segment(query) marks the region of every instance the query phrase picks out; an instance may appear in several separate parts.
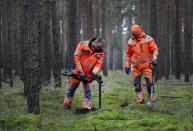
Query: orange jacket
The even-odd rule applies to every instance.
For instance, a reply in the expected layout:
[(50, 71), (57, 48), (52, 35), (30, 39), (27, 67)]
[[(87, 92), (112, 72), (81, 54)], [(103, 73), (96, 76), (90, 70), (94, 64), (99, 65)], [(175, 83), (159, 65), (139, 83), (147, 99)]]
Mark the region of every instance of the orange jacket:
[(158, 49), (152, 37), (149, 36), (144, 33), (138, 25), (134, 25), (131, 29), (131, 32), (134, 33), (140, 33), (140, 37), (137, 39), (131, 38), (128, 40), (126, 54), (125, 63), (125, 67), (130, 68), (132, 62), (133, 68), (136, 68), (145, 69), (149, 68), (150, 64), (152, 60), (156, 60), (157, 58), (158, 53)]
[(87, 76), (91, 76), (92, 73), (98, 74), (102, 67), (103, 62), (104, 52), (102, 49), (98, 50), (94, 50), (91, 44), (94, 39), (93, 40), (83, 41), (79, 43), (75, 51), (74, 56), (74, 63), (75, 61), (74, 71), (75, 73), (84, 72)]

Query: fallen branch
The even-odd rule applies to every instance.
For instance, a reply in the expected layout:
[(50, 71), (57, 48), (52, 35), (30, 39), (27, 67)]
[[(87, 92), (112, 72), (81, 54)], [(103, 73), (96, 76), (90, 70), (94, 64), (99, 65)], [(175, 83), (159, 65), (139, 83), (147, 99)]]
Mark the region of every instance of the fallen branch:
[(169, 96), (159, 95), (159, 97), (168, 98), (182, 98), (182, 96)]
[(169, 85), (180, 86), (184, 86), (193, 85), (193, 83), (157, 83), (155, 84), (164, 85)]

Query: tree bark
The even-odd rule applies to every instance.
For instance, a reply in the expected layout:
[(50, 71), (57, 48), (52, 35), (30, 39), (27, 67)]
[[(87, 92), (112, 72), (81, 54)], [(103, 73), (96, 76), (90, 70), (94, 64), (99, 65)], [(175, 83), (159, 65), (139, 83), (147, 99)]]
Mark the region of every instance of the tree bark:
[(27, 98), (27, 102), (28, 112), (30, 113), (39, 114), (40, 112), (39, 102), (40, 82), (40, 73), (39, 69), (40, 69), (39, 61), (39, 56), (41, 37), (41, 30), (40, 26), (41, 24), (40, 15), (40, 11), (41, 9), (39, 0), (28, 0), (26, 5), (28, 10), (27, 21), (27, 37), (25, 45), (24, 45), (26, 50), (27, 58), (28, 63), (25, 63), (26, 70), (25, 74), (29, 76), (27, 80), (28, 81), (25, 81), (24, 85), (27, 85), (28, 89)]
[(67, 25), (66, 18), (67, 20), (66, 5), (66, 0), (63, 0), (62, 7), (62, 68), (66, 68), (66, 60), (65, 62), (66, 58), (66, 54), (67, 46), (66, 47), (67, 42), (66, 41)]
[(123, 57), (122, 59), (123, 55), (123, 51), (122, 38), (122, 24), (123, 20), (122, 7), (122, 2), (118, 2), (117, 9), (118, 7), (118, 15), (119, 13), (118, 18), (117, 32), (118, 40), (118, 55), (117, 60), (118, 58), (118, 64), (117, 62), (118, 66), (118, 69), (123, 70)]
[[(0, 35), (0, 88), (2, 88), (2, 82), (1, 78), (2, 80), (1, 76), (2, 62), (2, 57), (1, 59), (2, 55), (2, 47), (1, 49), (2, 41), (2, 37), (1, 36), (3, 35)], [(2, 0), (0, 0), (0, 21), (2, 21)], [(0, 22), (0, 34), (2, 34), (2, 29), (1, 28), (2, 26)]]
[(59, 44), (59, 33), (58, 35), (59, 31), (59, 26), (58, 26), (59, 24), (57, 16), (58, 16), (57, 13), (56, 4), (56, 0), (52, 0), (51, 12), (52, 24), (53, 41), (53, 67), (52, 69), (54, 77), (55, 88), (61, 87), (61, 66), (60, 59)]
[(108, 65), (107, 56), (108, 52), (107, 51), (108, 45), (108, 41), (107, 38), (108, 40), (107, 36), (108, 38), (107, 34), (107, 25), (106, 20), (107, 22), (106, 17), (107, 17), (106, 12), (106, 0), (102, 0), (102, 37), (104, 38), (105, 42), (104, 52), (103, 67), (103, 74), (106, 76), (108, 76)]
[(68, 44), (68, 48), (67, 52), (68, 56), (68, 68), (70, 71), (72, 62), (73, 59), (73, 55), (76, 47), (78, 43), (77, 38), (77, 15), (76, 17), (77, 13), (77, 1), (75, 0), (69, 0), (68, 16), (68, 28), (67, 26), (68, 33), (67, 40)]
[(174, 17), (175, 15), (174, 28), (174, 32), (175, 46), (174, 44), (175, 52), (174, 56), (175, 58), (175, 75), (176, 79), (180, 79), (181, 67), (181, 58), (180, 54), (181, 54), (180, 46), (182, 42), (181, 37), (181, 30), (180, 19), (181, 21), (180, 16), (180, 11), (179, 13), (180, 9), (179, 11), (180, 6), (180, 2), (179, 0), (175, 0), (175, 13)]
[(169, 34), (168, 36), (168, 31), (170, 35), (170, 29), (168, 22), (169, 20), (170, 22), (170, 17), (169, 15), (170, 11), (170, 7), (168, 2), (167, 1), (168, 0), (164, 0), (167, 2), (164, 3), (167, 3), (166, 6), (164, 15), (165, 19), (165, 31), (164, 35), (165, 33), (165, 39), (164, 37), (165, 41), (164, 43), (165, 47), (165, 72), (166, 80), (169, 80), (170, 70), (171, 65), (170, 64), (170, 60), (171, 62), (170, 57), (170, 49), (171, 51), (170, 44), (170, 36)]
[(164, 46), (163, 39), (164, 41), (163, 36), (163, 19), (162, 12), (163, 8), (162, 4), (163, 2), (164, 1), (160, 0), (155, 1), (158, 2), (155, 4), (160, 6), (157, 6), (156, 11), (157, 9), (156, 20), (157, 18), (156, 23), (157, 21), (156, 26), (157, 26), (156, 30), (157, 28), (156, 34), (155, 41), (159, 49), (159, 57), (158, 61), (159, 65), (158, 72), (158, 79), (161, 79), (165, 72), (165, 59)]
[(52, 47), (51, 44), (52, 39), (51, 38), (51, 4), (50, 0), (47, 0), (47, 4), (46, 15), (45, 13), (46, 17), (45, 30), (45, 45), (46, 43), (45, 52), (45, 68), (44, 66), (46, 73), (46, 79), (48, 85), (50, 82), (51, 75), (51, 71), (52, 65), (51, 66), (52, 56), (53, 54), (51, 48)]
[(19, 20), (20, 18), (19, 22), (20, 20), (19, 29), (19, 35), (20, 51), (19, 50), (20, 58), (20, 62), (19, 60), (20, 66), (20, 75), (21, 79), (24, 83), (24, 96), (28, 97), (27, 96), (28, 94), (29, 84), (27, 84), (29, 79), (28, 70), (27, 71), (28, 60), (27, 55), (28, 57), (27, 47), (27, 45), (26, 47), (28, 40), (27, 42), (28, 37), (27, 35), (28, 31), (27, 24), (28, 9), (27, 1), (20, 1), (20, 13)]
[(192, 47), (192, 4), (191, 0), (185, 0), (184, 3), (184, 65), (183, 63), (184, 67), (185, 82), (190, 82), (189, 75), (190, 77), (191, 65), (192, 56), (191, 58), (192, 53), (191, 55)]
[(109, 43), (108, 52), (108, 61), (109, 59), (108, 64), (108, 69), (113, 70), (113, 63), (114, 59), (113, 54), (113, 45), (112, 47), (113, 43), (112, 33), (113, 21), (113, 8), (114, 4), (112, 0), (110, 0), (109, 5), (108, 21), (109, 21), (107, 26), (109, 27), (107, 28), (108, 30)]

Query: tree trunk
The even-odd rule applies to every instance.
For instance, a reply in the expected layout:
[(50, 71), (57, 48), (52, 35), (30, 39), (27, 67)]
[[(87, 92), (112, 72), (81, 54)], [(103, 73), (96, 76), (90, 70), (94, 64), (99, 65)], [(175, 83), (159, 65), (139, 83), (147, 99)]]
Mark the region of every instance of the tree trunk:
[(163, 1), (161, 0), (157, 0), (156, 3), (157, 1), (156, 5), (160, 5), (155, 9), (157, 9), (157, 13), (156, 17), (157, 15), (156, 20), (157, 18), (156, 22), (157, 22), (156, 24), (157, 28), (155, 41), (159, 49), (159, 57), (158, 61), (159, 65), (158, 72), (158, 79), (161, 79), (165, 72), (165, 55), (164, 53), (165, 49), (164, 51), (163, 34), (163, 24), (164, 26), (163, 21), (162, 11), (163, 9), (162, 5)]
[(67, 43), (66, 40), (67, 34), (66, 36), (67, 32), (67, 25), (66, 18), (67, 20), (66, 5), (66, 0), (63, 0), (62, 7), (62, 68), (66, 68), (66, 60), (65, 62), (66, 58), (67, 45), (66, 47)]
[(184, 65), (183, 63), (184, 67), (185, 82), (190, 82), (189, 75), (190, 77), (191, 65), (192, 56), (191, 58), (192, 53), (191, 55), (192, 47), (192, 4), (191, 0), (185, 0), (184, 3)]
[(59, 47), (59, 43), (58, 38), (59, 40), (59, 36), (58, 32), (59, 28), (58, 24), (59, 26), (57, 15), (58, 17), (57, 13), (56, 4), (56, 0), (52, 0), (51, 12), (52, 14), (51, 13), (52, 17), (51, 16), (52, 20), (52, 25), (53, 41), (53, 59), (54, 57), (53, 62), (53, 67), (52, 69), (54, 77), (55, 88), (61, 87), (61, 69), (60, 58)]
[(19, 29), (19, 37), (20, 49), (19, 54), (20, 52), (20, 62), (19, 60), (20, 66), (20, 76), (24, 83), (24, 96), (27, 96), (28, 94), (29, 84), (27, 84), (29, 80), (28, 69), (27, 71), (28, 60), (27, 55), (28, 57), (27, 47), (27, 45), (26, 47), (28, 40), (27, 42), (28, 37), (27, 32), (28, 34), (27, 21), (28, 12), (27, 7), (28, 9), (27, 1), (20, 1), (20, 15), (19, 22), (20, 20), (19, 24), (20, 22)]
[(29, 76), (27, 80), (28, 81), (25, 81), (24, 85), (27, 85), (28, 89), (27, 98), (27, 102), (28, 112), (30, 113), (39, 114), (40, 112), (39, 102), (40, 82), (40, 73), (39, 68), (40, 70), (39, 60), (39, 56), (41, 37), (41, 30), (40, 26), (41, 24), (40, 15), (40, 11), (41, 9), (39, 0), (28, 0), (26, 5), (28, 10), (27, 14), (27, 36), (29, 37), (27, 37), (25, 45), (24, 45), (26, 50), (27, 58), (28, 63), (25, 63), (26, 70), (25, 74)]
[(156, 24), (156, 17), (157, 19), (156, 10), (156, 1), (155, 0), (151, 0), (151, 6), (150, 17), (151, 15), (150, 20), (150, 26), (151, 24), (150, 29), (150, 33), (153, 38), (156, 39), (156, 32), (157, 34), (156, 30), (157, 32), (156, 27), (157, 27)]
[(12, 9), (12, 4), (11, 0), (6, 0), (6, 5), (7, 9), (6, 7), (7, 15), (7, 32), (6, 30), (7, 34), (6, 33), (7, 37), (7, 40), (5, 44), (5, 49), (7, 53), (6, 52), (6, 57), (4, 58), (8, 59), (6, 61), (6, 69), (5, 67), (8, 76), (10, 80), (10, 87), (13, 87), (13, 82), (12, 67), (13, 69), (12, 64), (12, 49), (11, 45), (12, 39), (11, 40), (12, 31), (11, 33), (12, 29), (11, 27), (12, 21), (12, 12), (11, 7)]
[(86, 22), (87, 28), (86, 32), (87, 36), (88, 39), (92, 38), (94, 33), (93, 26), (93, 21), (92, 6), (92, 0), (87, 0), (85, 4), (86, 4), (86, 9), (85, 7), (86, 11), (85, 9), (86, 13), (85, 11), (86, 15), (86, 19), (85, 17), (87, 24)]
[(123, 53), (122, 36), (122, 23), (123, 19), (122, 8), (122, 2), (118, 2), (118, 6), (117, 4), (118, 8), (118, 15), (119, 13), (118, 18), (118, 25), (117, 26), (118, 30), (117, 28), (118, 43), (118, 58), (117, 56), (118, 64), (117, 62), (118, 66), (118, 69), (123, 70), (123, 57), (122, 59), (123, 55), (122, 57)]
[[(1, 59), (2, 55), (2, 47), (1, 49), (2, 41), (2, 36), (1, 38), (2, 35), (0, 35), (0, 82), (0, 88), (2, 88), (2, 83), (1, 82), (2, 82), (1, 78), (2, 80), (1, 76), (2, 62), (2, 57)], [(2, 0), (0, 0), (0, 21), (2, 21), (2, 9), (1, 11), (2, 7)], [(1, 31), (2, 32), (1, 28), (2, 26), (0, 22), (0, 33), (1, 34), (2, 34)]]
[(51, 36), (51, 2), (48, 0), (47, 1), (46, 17), (45, 20), (46, 18), (45, 29), (45, 45), (46, 43), (45, 52), (45, 61), (46, 65), (45, 63), (46, 66), (44, 67), (46, 72), (46, 79), (48, 85), (50, 83), (51, 73), (51, 65), (52, 67), (51, 62), (52, 58), (51, 43), (51, 39), (52, 41)]
[[(77, 0), (77, 13), (76, 11), (77, 15), (76, 13), (77, 17), (77, 41), (78, 43), (81, 39), (81, 33), (80, 35), (81, 27), (81, 15), (80, 2), (81, 1)], [(92, 37), (93, 37), (93, 36), (92, 35)]]
[(73, 61), (73, 56), (77, 43), (78, 43), (77, 38), (77, 15), (76, 17), (77, 13), (77, 7), (76, 9), (77, 4), (77, 1), (75, 0), (69, 0), (69, 4), (68, 17), (68, 35), (67, 39), (68, 43), (68, 48), (67, 53), (68, 51), (67, 55), (68, 53), (68, 69), (71, 69), (72, 59)]
[(180, 2), (179, 0), (175, 0), (175, 13), (174, 17), (175, 15), (174, 28), (174, 32), (175, 46), (174, 44), (175, 51), (175, 55), (174, 53), (175, 59), (175, 75), (176, 79), (180, 79), (181, 67), (181, 58), (180, 53), (181, 55), (181, 49), (180, 51), (182, 41), (181, 38), (181, 29), (180, 20), (181, 22), (179, 9), (180, 7)]
[(113, 54), (113, 45), (112, 47), (113, 43), (112, 33), (113, 21), (113, 4), (114, 4), (112, 0), (110, 0), (109, 6), (108, 21), (109, 21), (107, 26), (109, 27), (107, 28), (108, 30), (109, 43), (108, 54), (108, 61), (109, 59), (108, 64), (108, 69), (113, 70), (113, 63), (114, 59)]
[(164, 43), (165, 47), (164, 49), (165, 51), (165, 72), (166, 80), (169, 80), (170, 70), (170, 65), (171, 67), (170, 62), (170, 49), (171, 51), (170, 44), (170, 36), (169, 34), (168, 36), (168, 31), (170, 35), (170, 31), (170, 30), (168, 22), (170, 22), (170, 15), (169, 17), (170, 9), (169, 2), (166, 1), (168, 0), (165, 0), (165, 3), (167, 3), (166, 5), (165, 14), (164, 12), (165, 22), (165, 26), (164, 30), (165, 28), (165, 34), (164, 32), (165, 39), (164, 37), (165, 41)]
[(47, 54), (46, 53), (46, 34), (45, 36), (46, 30), (46, 22), (47, 24), (46, 13), (48, 12), (47, 9), (48, 3), (49, 2), (45, 1), (42, 3), (41, 14), (41, 22), (42, 20), (41, 24), (42, 22), (41, 27), (41, 32), (42, 32), (41, 36), (42, 36), (40, 48), (40, 76), (41, 84), (43, 84), (43, 86), (46, 82), (46, 76), (47, 72), (46, 67), (46, 58), (45, 60)]
[(107, 33), (107, 27), (106, 20), (107, 22), (106, 17), (107, 17), (106, 12), (106, 0), (102, 0), (102, 37), (104, 38), (105, 42), (104, 53), (103, 68), (103, 74), (106, 76), (108, 76), (108, 67), (107, 56), (108, 52), (107, 51), (108, 45), (108, 41), (107, 38), (108, 40), (107, 36), (108, 38)]

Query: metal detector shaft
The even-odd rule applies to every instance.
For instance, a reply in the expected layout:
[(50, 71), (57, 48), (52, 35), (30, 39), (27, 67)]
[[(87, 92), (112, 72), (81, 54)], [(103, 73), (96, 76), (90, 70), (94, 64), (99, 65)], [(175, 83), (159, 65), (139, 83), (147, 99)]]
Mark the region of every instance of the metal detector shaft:
[(101, 108), (101, 83), (99, 83), (99, 108)]
[[(154, 88), (153, 90), (154, 86), (154, 72), (156, 67), (153, 67), (152, 70), (152, 80), (151, 93), (151, 104), (152, 102), (153, 94)], [(153, 104), (152, 105), (153, 107)]]
[(153, 91), (153, 83), (154, 85), (153, 78), (153, 74), (154, 76), (153, 72), (155, 72), (153, 70), (155, 69), (152, 69), (152, 80), (151, 93), (151, 101), (152, 103)]

